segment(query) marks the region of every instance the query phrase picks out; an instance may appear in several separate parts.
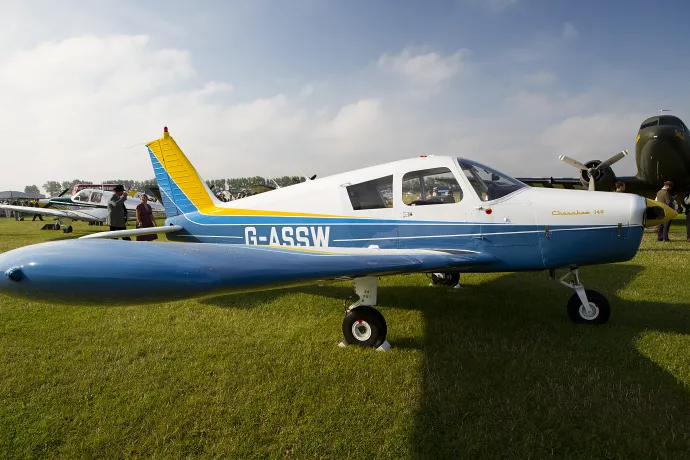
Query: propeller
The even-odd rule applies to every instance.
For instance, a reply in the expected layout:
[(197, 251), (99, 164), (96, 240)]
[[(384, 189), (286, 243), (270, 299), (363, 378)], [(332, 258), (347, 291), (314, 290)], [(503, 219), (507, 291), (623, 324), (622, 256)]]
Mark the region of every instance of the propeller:
[(587, 172), (589, 177), (588, 186), (588, 191), (595, 191), (596, 178), (600, 172), (604, 170), (628, 155), (628, 150), (623, 150), (603, 162), (602, 162), (595, 167), (588, 167), (578, 161), (564, 155), (560, 155), (559, 159), (567, 164), (576, 168)]

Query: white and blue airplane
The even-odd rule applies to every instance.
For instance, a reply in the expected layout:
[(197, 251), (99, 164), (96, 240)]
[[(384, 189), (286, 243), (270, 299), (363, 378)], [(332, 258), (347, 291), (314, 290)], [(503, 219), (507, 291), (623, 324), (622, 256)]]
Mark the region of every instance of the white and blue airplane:
[[(56, 222), (54, 229), (58, 230), (62, 229), (65, 233), (73, 232), (72, 221), (83, 221), (93, 223), (105, 223), (108, 212), (107, 205), (112, 196), (113, 192), (87, 188), (81, 190), (72, 196), (64, 197), (54, 197), (43, 201), (41, 207), (31, 207), (0, 204), (0, 208), (28, 215), (43, 215), (53, 217)], [(136, 208), (142, 201), (130, 195), (125, 203), (128, 220), (134, 220), (136, 215)], [(155, 216), (160, 217), (165, 209), (158, 203), (149, 203)], [(57, 208), (48, 206), (56, 206)]]
[[(660, 203), (630, 194), (532, 188), (503, 173), (468, 159), (444, 156), (422, 156), (309, 181), (230, 202), (217, 200), (165, 127), (163, 137), (146, 145), (168, 217), (163, 227), (97, 233), (80, 238), (26, 246), (0, 255), (0, 293), (36, 301), (72, 304), (144, 304), (308, 284), (323, 280), (353, 279), (358, 300), (347, 308), (343, 324), (344, 343), (388, 349), (386, 320), (373, 306), (377, 304), (377, 282), (379, 276), (419, 272), (432, 273), (439, 284), (454, 285), (463, 272), (549, 271), (554, 280), (556, 268), (569, 270), (558, 280), (575, 291), (567, 304), (568, 317), (576, 323), (602, 324), (608, 320), (611, 308), (604, 294), (582, 287), (578, 270), (580, 266), (628, 261), (634, 257), (641, 243), (644, 227), (673, 218), (677, 213)], [(125, 242), (112, 238), (162, 232), (177, 243)]]

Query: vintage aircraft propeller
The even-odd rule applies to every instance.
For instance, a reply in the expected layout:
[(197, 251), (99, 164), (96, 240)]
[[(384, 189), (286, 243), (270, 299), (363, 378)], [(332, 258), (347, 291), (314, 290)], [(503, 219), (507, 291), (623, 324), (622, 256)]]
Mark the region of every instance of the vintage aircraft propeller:
[(595, 191), (596, 182), (602, 182), (604, 178), (611, 179), (605, 182), (615, 182), (615, 176), (611, 169), (612, 165), (628, 155), (628, 150), (623, 150), (603, 162), (596, 160), (591, 161), (584, 165), (578, 161), (564, 155), (559, 156), (559, 159), (565, 163), (581, 170), (581, 181), (583, 185), (587, 185), (588, 191)]

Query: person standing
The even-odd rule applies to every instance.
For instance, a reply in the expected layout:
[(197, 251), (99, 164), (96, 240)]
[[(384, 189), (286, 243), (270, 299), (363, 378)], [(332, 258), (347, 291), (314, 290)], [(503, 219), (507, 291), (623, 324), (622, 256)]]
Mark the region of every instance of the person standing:
[[(670, 181), (666, 181), (663, 186), (663, 188), (658, 191), (656, 197), (656, 201), (664, 204), (672, 208), (672, 197), (670, 189), (673, 187), (673, 183)], [(669, 232), (671, 223), (671, 219), (658, 226), (658, 241), (670, 241), (669, 236)]]
[(615, 192), (622, 193), (626, 192), (625, 191), (625, 183), (621, 181), (617, 181), (615, 184)]
[[(37, 217), (41, 220), (39, 221), (43, 221), (41, 214), (34, 214), (33, 217), (32, 221), (35, 221)], [(40, 199), (36, 199), (34, 203), (34, 207), (38, 208), (40, 207), (39, 200)]]
[[(126, 220), (127, 212), (125, 202), (127, 199), (127, 194), (125, 194), (123, 185), (119, 184), (115, 186), (113, 195), (107, 203), (108, 212), (106, 224), (110, 226), (110, 231), (126, 230)], [(124, 237), (123, 240), (130, 240), (130, 237)]]
[[(144, 193), (141, 197), (141, 203), (136, 208), (136, 228), (150, 228), (156, 226), (156, 222), (151, 207), (148, 203), (148, 198)], [(140, 235), (136, 237), (136, 241), (152, 241), (158, 238), (156, 234), (151, 234), (149, 235)]]

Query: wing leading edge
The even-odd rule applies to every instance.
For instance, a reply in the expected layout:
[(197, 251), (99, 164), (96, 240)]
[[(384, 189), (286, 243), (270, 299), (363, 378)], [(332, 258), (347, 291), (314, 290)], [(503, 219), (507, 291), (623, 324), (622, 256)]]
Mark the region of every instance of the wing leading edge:
[[(135, 304), (162, 302), (307, 284), (320, 280), (438, 271), (450, 271), (486, 265), (496, 261), (492, 256), (470, 251), (352, 249), (348, 248), (294, 249), (260, 246), (178, 243), (173, 244), (106, 240), (66, 240), (30, 246), (11, 252), (11, 261), (8, 254), (0, 254), (0, 267), (19, 267), (22, 272), (21, 281), (6, 283), (3, 290), (11, 290), (14, 294), (35, 300), (49, 300), (60, 303)], [(95, 256), (99, 259), (98, 270), (93, 270), (91, 262)]]
[(84, 221), (91, 222), (105, 221), (107, 214), (107, 210), (103, 209), (90, 209), (88, 212), (80, 210), (60, 210), (52, 208), (29, 207), (9, 205), (0, 205), (0, 209), (5, 209), (28, 215), (38, 214)]

